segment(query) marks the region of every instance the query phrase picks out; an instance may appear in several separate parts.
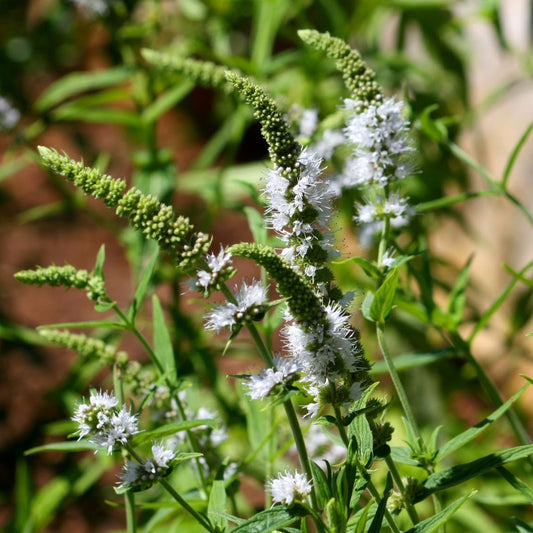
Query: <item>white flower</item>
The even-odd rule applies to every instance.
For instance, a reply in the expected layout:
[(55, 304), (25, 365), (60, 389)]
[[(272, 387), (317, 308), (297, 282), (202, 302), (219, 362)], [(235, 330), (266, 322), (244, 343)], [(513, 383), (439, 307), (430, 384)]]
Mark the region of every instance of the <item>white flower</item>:
[(18, 123), (20, 119), (20, 113), (5, 97), (0, 97), (0, 131), (8, 131), (14, 128)]
[(125, 444), (131, 436), (139, 432), (137, 424), (137, 416), (128, 411), (124, 406), (117, 412), (118, 399), (106, 392), (101, 392), (91, 391), (89, 404), (80, 404), (77, 409), (72, 419), (78, 423), (78, 431), (80, 439), (86, 435), (90, 435), (90, 440), (100, 446), (107, 448), (109, 454), (119, 444)]
[(297, 472), (291, 473), (286, 470), (284, 474), (280, 473), (277, 478), (272, 479), (267, 482), (267, 489), (272, 495), (273, 503), (284, 503), (288, 505), (292, 504), (295, 500), (304, 500), (311, 492), (312, 488), (312, 484), (304, 474)]
[(312, 150), (319, 156), (326, 160), (328, 160), (332, 157), (334, 149), (345, 143), (346, 139), (344, 135), (341, 131), (328, 129), (323, 132), (322, 138), (316, 141), (312, 146)]
[(394, 256), (394, 252), (392, 250), (388, 249), (387, 249), (383, 255), (381, 262), (381, 266), (388, 268), (391, 268), (393, 264), (394, 264), (396, 260)]
[(274, 368), (263, 369), (259, 374), (250, 376), (246, 384), (249, 390), (248, 395), (253, 399), (263, 399), (269, 395), (278, 385), (286, 385), (296, 376), (300, 369), (297, 361), (283, 358), (274, 358)]
[(175, 457), (175, 452), (172, 450), (167, 448), (161, 444), (154, 444), (151, 449), (154, 463), (158, 469), (165, 470), (169, 468), (169, 464)]
[(233, 271), (233, 265), (231, 260), (232, 254), (228, 252), (222, 246), (218, 255), (211, 253), (207, 254), (206, 259), (208, 270), (199, 270), (195, 279), (191, 280), (191, 288), (202, 291), (205, 295), (209, 295), (212, 290), (218, 288), (219, 283), (229, 278)]
[(240, 324), (245, 321), (253, 320), (262, 314), (264, 305), (267, 299), (266, 290), (262, 283), (257, 281), (248, 285), (244, 282), (235, 297), (236, 302), (227, 302), (221, 305), (215, 305), (213, 310), (207, 313), (206, 318), (206, 325), (207, 329), (216, 330), (217, 332), (226, 327), (232, 329), (235, 325)]

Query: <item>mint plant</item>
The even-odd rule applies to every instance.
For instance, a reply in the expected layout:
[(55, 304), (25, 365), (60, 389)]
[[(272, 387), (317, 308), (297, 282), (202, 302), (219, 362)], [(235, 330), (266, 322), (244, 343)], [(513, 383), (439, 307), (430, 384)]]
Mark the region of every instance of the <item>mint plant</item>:
[[(507, 530), (530, 531), (525, 505), (531, 502), (533, 492), (525, 476), (531, 476), (533, 447), (514, 405), (527, 386), (505, 401), (470, 349), (473, 336), (464, 339), (459, 328), (464, 318), (468, 272), (465, 268), (450, 293), (447, 311), (435, 304), (427, 249), (409, 225), (440, 204), (416, 206), (405, 194), (406, 181), (424, 179), (418, 170), (408, 102), (386, 96), (375, 75), (357, 52), (340, 39), (310, 29), (298, 32), (304, 43), (333, 59), (346, 87), (346, 96), (331, 115), (303, 114), (308, 123), (293, 124), (265, 88), (237, 69), (145, 49), (142, 55), (151, 74), (168, 79), (179, 76), (238, 98), (250, 106), (267, 144), (270, 161), (260, 188), (261, 205), (247, 216), (257, 241), (223, 246), (155, 196), (47, 147), (38, 147), (42, 165), (124, 217), (143, 239), (158, 243), (138, 280), (131, 306), (124, 310), (108, 295), (104, 280), (105, 255), (102, 248), (92, 273), (67, 264), (20, 272), (15, 276), (23, 283), (85, 289), (96, 310), (112, 316), (79, 325), (108, 333), (106, 340), (64, 331), (51, 324), (40, 331), (47, 340), (70, 348), (110, 369), (109, 390), (90, 389), (88, 401), (79, 398), (72, 414), (77, 440), (51, 444), (29, 451), (88, 450), (112, 456), (121, 466), (114, 492), (123, 497), (128, 532), (170, 530), (248, 533), (259, 531), (375, 532), (382, 531), (421, 533), (464, 530), (454, 515), (476, 497), (472, 480), (495, 472), (506, 492), (517, 497), (521, 518), (505, 520)], [(389, 326), (398, 312), (443, 336), (447, 350), (470, 364), (492, 403), (492, 413), (473, 427), (452, 437), (439, 435), (439, 427), (422, 428), (413, 405), (423, 400), (404, 387), (399, 363), (390, 347)], [(230, 388), (207, 391), (194, 374), (180, 375), (176, 361), (169, 318), (154, 290), (165, 267), (181, 279), (182, 298), (224, 296), (225, 303), (206, 303), (203, 322), (194, 326), (211, 337), (220, 357), (236, 348), (241, 337), (249, 340), (263, 366), (258, 372), (230, 376)], [(509, 419), (517, 444), (456, 462), (456, 454), (501, 418)], [(386, 398), (365, 349), (365, 332), (374, 337), (395, 392), (395, 398)], [(367, 257), (346, 257), (341, 240), (340, 216), (345, 216), (368, 249)], [(145, 350), (148, 363), (133, 362), (119, 346), (124, 332), (132, 334)], [(233, 290), (231, 280), (245, 259), (261, 267), (261, 279), (245, 280)], [(444, 126), (426, 114), (419, 119), (422, 129), (442, 132), (440, 141), (461, 155), (443, 131)], [(140, 324), (150, 292), (153, 341), (147, 339)], [(252, 480), (264, 490), (263, 505), (252, 504), (244, 481)], [(231, 401), (233, 419), (222, 420), (210, 406)], [(344, 283), (352, 271), (361, 268), (365, 274), (364, 284)], [(489, 176), (487, 183), (523, 209), (527, 209)], [(506, 298), (504, 293), (480, 319), (482, 326)], [(434, 350), (427, 359), (414, 357), (413, 367), (440, 357)], [(362, 317), (372, 326), (360, 332), (353, 323)], [(245, 417), (245, 438), (236, 419)], [(520, 464), (520, 474), (507, 469), (513, 463)], [(280, 338), (280, 354), (272, 348)], [(216, 340), (225, 335), (224, 349)], [(523, 282), (525, 271), (514, 276)], [(215, 359), (213, 372), (221, 372)]]

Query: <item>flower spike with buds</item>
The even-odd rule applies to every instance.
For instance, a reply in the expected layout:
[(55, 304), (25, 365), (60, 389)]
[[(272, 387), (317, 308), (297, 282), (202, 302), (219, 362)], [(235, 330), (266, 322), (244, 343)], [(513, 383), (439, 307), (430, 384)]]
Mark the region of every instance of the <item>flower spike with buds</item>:
[(41, 286), (46, 284), (52, 286), (63, 286), (69, 288), (85, 289), (89, 299), (96, 301), (105, 296), (104, 280), (101, 276), (95, 275), (85, 270), (79, 270), (70, 264), (63, 266), (52, 266), (44, 268), (40, 267), (34, 270), (26, 270), (20, 271), (15, 274), (15, 278), (22, 283)]
[(363, 110), (369, 105), (379, 105), (383, 100), (383, 94), (380, 86), (375, 79), (375, 74), (365, 63), (358, 52), (350, 48), (348, 44), (341, 39), (332, 36), (328, 33), (321, 33), (315, 30), (301, 30), (297, 32), (301, 39), (314, 48), (325, 51), (328, 57), (335, 59), (337, 68), (341, 73), (346, 86), (350, 91), (353, 97), (358, 103), (359, 110)]
[(128, 362), (128, 354), (123, 351), (117, 351), (116, 348), (106, 343), (99, 339), (89, 337), (83, 334), (76, 334), (68, 331), (64, 331), (53, 329), (40, 329), (38, 333), (48, 341), (73, 350), (77, 352), (82, 356), (88, 359), (98, 360), (105, 364), (116, 363), (123, 368)]
[(239, 76), (239, 71), (235, 70), (229, 71), (227, 67), (220, 66), (208, 61), (201, 61), (174, 55), (163, 53), (148, 49), (142, 49), (142, 55), (147, 62), (156, 70), (164, 74), (177, 74), (182, 75), (202, 86), (208, 87), (220, 90), (226, 93), (231, 93), (235, 92), (235, 88), (226, 78), (226, 72), (233, 72)]
[(185, 271), (190, 270), (207, 251), (211, 241), (208, 236), (200, 232), (192, 233), (193, 228), (188, 218), (180, 216), (176, 217), (171, 207), (163, 204), (155, 197), (143, 193), (135, 187), (130, 188), (123, 196), (126, 186), (125, 180), (114, 179), (80, 163), (72, 160), (67, 156), (60, 155), (57, 151), (40, 146), (39, 151), (44, 165), (52, 171), (61, 175), (82, 189), (84, 193), (103, 200), (108, 207), (116, 207), (116, 214), (128, 218), (133, 227), (141, 230), (146, 237), (156, 240), (161, 246), (174, 254), (178, 269)]

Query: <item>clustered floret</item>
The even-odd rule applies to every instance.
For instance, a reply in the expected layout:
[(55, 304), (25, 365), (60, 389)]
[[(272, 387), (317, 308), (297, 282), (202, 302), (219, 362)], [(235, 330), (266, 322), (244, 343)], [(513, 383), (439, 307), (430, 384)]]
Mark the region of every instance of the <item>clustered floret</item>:
[(80, 439), (86, 436), (90, 436), (90, 441), (106, 449), (109, 455), (116, 447), (125, 445), (132, 436), (139, 432), (137, 421), (137, 415), (133, 414), (124, 406), (118, 409), (118, 401), (116, 397), (106, 392), (91, 391), (89, 403), (80, 403), (72, 419), (78, 423), (78, 431)]
[(240, 289), (235, 295), (235, 302), (227, 302), (224, 304), (217, 305), (206, 315), (206, 328), (219, 332), (222, 328), (228, 328), (234, 331), (238, 330), (244, 323), (256, 320), (260, 320), (264, 315), (265, 311), (265, 304), (267, 299), (266, 290), (262, 283), (255, 281), (249, 285), (244, 281)]
[(273, 502), (283, 504), (290, 505), (296, 501), (304, 501), (311, 492), (312, 488), (312, 484), (303, 473), (297, 472), (292, 473), (286, 470), (285, 473), (279, 473), (277, 478), (270, 479), (267, 484), (267, 490), (271, 493)]
[(206, 298), (215, 290), (220, 290), (222, 284), (232, 276), (235, 272), (231, 258), (233, 255), (222, 247), (218, 255), (211, 253), (207, 254), (205, 258), (206, 262), (205, 268), (197, 272), (196, 278), (190, 279), (190, 284), (191, 288), (201, 291)]
[(131, 460), (124, 465), (123, 470), (119, 477), (121, 481), (118, 488), (121, 489), (130, 490), (134, 492), (147, 489), (160, 479), (168, 475), (172, 469), (172, 463), (176, 457), (175, 451), (157, 443), (152, 445), (152, 458), (143, 461), (139, 463), (135, 461)]

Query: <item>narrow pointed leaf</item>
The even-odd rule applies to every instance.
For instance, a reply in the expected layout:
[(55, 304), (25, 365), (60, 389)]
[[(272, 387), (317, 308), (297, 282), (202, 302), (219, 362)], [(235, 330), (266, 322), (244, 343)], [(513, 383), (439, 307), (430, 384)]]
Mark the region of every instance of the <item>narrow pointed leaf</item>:
[(164, 315), (159, 298), (154, 294), (152, 298), (153, 314), (154, 342), (154, 350), (157, 358), (160, 363), (164, 373), (171, 380), (177, 379), (177, 372), (176, 365), (172, 343), (169, 332), (166, 325)]
[(370, 307), (370, 316), (377, 322), (384, 323), (392, 309), (398, 283), (399, 272), (398, 268), (394, 268), (387, 276), (383, 283), (378, 289), (374, 295), (374, 298)]
[(367, 533), (379, 533), (381, 530), (381, 528), (385, 514), (387, 501), (392, 492), (393, 486), (392, 476), (388, 472), (387, 476), (385, 489), (380, 502), (379, 503), (375, 514), (369, 529)]
[(223, 529), (227, 527), (227, 520), (223, 515), (226, 505), (226, 494), (224, 482), (222, 479), (217, 479), (213, 482), (210, 493), (207, 512), (209, 521), (219, 529)]
[(439, 462), (442, 458), (465, 445), (484, 431), (496, 420), (502, 416), (522, 395), (529, 386), (529, 384), (526, 384), (513, 396), (490, 415), (472, 427), (453, 438), (441, 447), (436, 456), (435, 460)]
[(422, 483), (415, 497), (415, 501), (422, 501), (430, 495), (434, 493), (460, 484), (500, 466), (512, 462), (525, 458), (533, 454), (533, 445), (523, 445), (491, 454), (471, 462), (453, 466), (431, 475)]
[(471, 491), (470, 493), (457, 500), (449, 506), (435, 515), (415, 525), (413, 528), (409, 529), (407, 533), (431, 533), (435, 531), (447, 522), (448, 522), (453, 515), (471, 496), (476, 491)]
[(219, 423), (214, 419), (198, 419), (196, 420), (189, 420), (171, 423), (172, 424), (166, 424), (153, 430), (140, 433), (135, 436), (132, 440), (133, 445), (139, 445), (152, 440), (157, 440), (174, 434), (178, 432), (203, 426), (208, 426), (212, 428), (217, 428)]
[(31, 448), (25, 451), (23, 455), (32, 455), (36, 453), (47, 452), (74, 452), (90, 450), (98, 450), (102, 449), (98, 445), (93, 443), (86, 439), (82, 439), (82, 440), (63, 442), (52, 443)]
[(138, 311), (143, 301), (149, 286), (149, 284), (159, 257), (159, 248), (156, 244), (156, 248), (139, 281), (134, 297), (129, 313), (129, 319), (133, 322)]
[(259, 513), (240, 525), (233, 529), (231, 533), (267, 533), (284, 528), (307, 514), (305, 508), (299, 505), (293, 505), (291, 506), (277, 506)]

